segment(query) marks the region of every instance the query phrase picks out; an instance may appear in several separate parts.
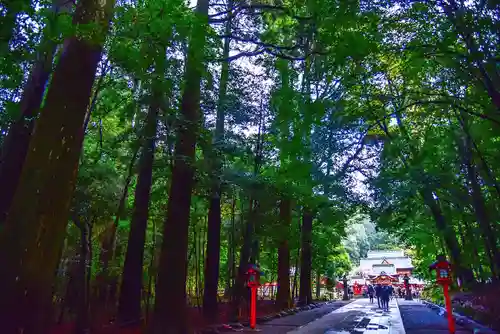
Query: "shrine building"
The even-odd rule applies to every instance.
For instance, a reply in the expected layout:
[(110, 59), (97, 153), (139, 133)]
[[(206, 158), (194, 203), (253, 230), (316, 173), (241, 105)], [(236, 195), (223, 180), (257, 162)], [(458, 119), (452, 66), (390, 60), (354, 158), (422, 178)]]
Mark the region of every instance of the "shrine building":
[(360, 260), (360, 265), (351, 274), (349, 278), (349, 284), (353, 286), (365, 286), (368, 284), (390, 284), (394, 286), (403, 286), (403, 281), (405, 274), (409, 276), (411, 285), (417, 287), (422, 287), (425, 282), (411, 275), (414, 268), (410, 257), (406, 256), (403, 250), (379, 250), (375, 251), (368, 251), (366, 258)]
[(410, 277), (414, 268), (411, 259), (405, 255), (403, 250), (384, 250), (380, 251), (368, 251), (366, 258), (360, 260), (359, 270), (364, 277), (378, 276), (380, 273), (384, 272), (388, 275), (394, 275), (403, 276), (406, 274)]

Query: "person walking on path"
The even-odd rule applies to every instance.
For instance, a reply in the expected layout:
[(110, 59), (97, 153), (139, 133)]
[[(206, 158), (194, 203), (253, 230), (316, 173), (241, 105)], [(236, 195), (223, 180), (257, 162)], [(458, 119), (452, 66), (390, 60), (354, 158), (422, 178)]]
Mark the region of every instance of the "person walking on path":
[(375, 288), (375, 292), (377, 299), (378, 307), (381, 308), (381, 290), (382, 288), (380, 284), (377, 284)]
[(374, 299), (374, 295), (375, 291), (373, 286), (371, 285), (369, 285), (368, 288), (368, 294), (370, 301), (370, 303), (373, 303)]
[(388, 308), (390, 298), (391, 288), (390, 286), (383, 286), (381, 289), (381, 299), (382, 309), (387, 312), (388, 312), (389, 308), (389, 306)]

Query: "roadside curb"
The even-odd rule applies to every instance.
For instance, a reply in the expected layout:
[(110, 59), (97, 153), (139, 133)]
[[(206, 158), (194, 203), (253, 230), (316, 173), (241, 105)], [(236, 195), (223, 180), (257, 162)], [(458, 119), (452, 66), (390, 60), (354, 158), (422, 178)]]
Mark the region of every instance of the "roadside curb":
[[(453, 312), (453, 316), (455, 319), (455, 323), (468, 329), (471, 330), (476, 334), (497, 334), (497, 332), (473, 320), (468, 317), (462, 315), (455, 312)], [(421, 303), (435, 311), (440, 315), (446, 318), (447, 316), (447, 312), (445, 308), (431, 302), (425, 300), (421, 300)]]
[(391, 325), (391, 332), (389, 333), (395, 333), (406, 334), (406, 330), (405, 330), (403, 321), (399, 305), (399, 301), (398, 298), (393, 298), (395, 299), (395, 303), (397, 310), (397, 316), (396, 314), (394, 321), (395, 319), (394, 325), (393, 323), (394, 329)]

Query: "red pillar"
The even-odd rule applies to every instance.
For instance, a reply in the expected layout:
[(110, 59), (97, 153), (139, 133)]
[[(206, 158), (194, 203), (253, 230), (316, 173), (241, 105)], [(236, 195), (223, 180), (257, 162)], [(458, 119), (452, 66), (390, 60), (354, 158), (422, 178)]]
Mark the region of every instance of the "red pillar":
[(255, 329), (256, 327), (256, 310), (257, 292), (257, 288), (258, 287), (255, 286), (251, 287), (251, 292), (250, 319), (250, 325), (251, 329)]
[(449, 292), (449, 285), (447, 284), (443, 284), (443, 289), (445, 300), (446, 309), (447, 313), (448, 323), (449, 330), (451, 334), (455, 334), (455, 325), (452, 312), (452, 307)]

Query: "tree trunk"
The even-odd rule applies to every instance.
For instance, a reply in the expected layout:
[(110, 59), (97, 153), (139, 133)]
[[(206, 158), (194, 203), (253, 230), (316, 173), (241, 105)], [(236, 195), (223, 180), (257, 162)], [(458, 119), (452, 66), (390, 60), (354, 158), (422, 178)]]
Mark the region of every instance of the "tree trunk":
[(210, 205), (208, 215), (208, 237), (206, 253), (207, 255), (206, 259), (204, 288), (203, 303), (203, 311), (205, 319), (210, 323), (215, 322), (217, 315), (217, 296), (219, 275), (220, 257), (220, 236), (221, 226), (220, 187), (214, 186), (219, 189), (214, 189), (210, 201)]
[[(121, 285), (118, 309), (118, 321), (122, 324), (126, 324), (135, 325), (139, 323), (141, 318), (141, 295), (143, 284), (143, 272), (144, 250), (147, 226), (149, 214), (149, 203), (152, 180), (155, 147), (157, 132), (157, 124), (159, 108), (159, 102), (162, 96), (159, 91), (158, 83), (153, 83), (153, 101), (149, 108), (144, 127), (143, 134), (143, 143), (139, 167), (138, 177), (135, 192), (134, 207), (125, 259)], [(156, 70), (161, 76), (164, 72), (164, 66), (158, 64), (164, 60), (158, 60), (156, 66)]]
[[(129, 163), (127, 177), (126, 177), (123, 189), (116, 212), (115, 218), (113, 223), (104, 234), (102, 242), (100, 256), (101, 270), (97, 276), (99, 287), (99, 300), (105, 311), (107, 309), (109, 298), (115, 300), (116, 293), (111, 293), (111, 290), (116, 291), (115, 287), (117, 282), (116, 277), (110, 278), (109, 275), (109, 262), (119, 254), (120, 254), (121, 248), (116, 247), (116, 234), (120, 220), (124, 212), (130, 184), (135, 173), (135, 166), (141, 146), (138, 142), (134, 150), (132, 158)], [(99, 90), (102, 85), (102, 81), (103, 76), (101, 75), (92, 100), (90, 108), (92, 108), (92, 104), (94, 104)], [(140, 82), (138, 80), (134, 80), (133, 96), (139, 91)], [(85, 130), (90, 118), (91, 110), (88, 110), (85, 121)], [(133, 115), (137, 114), (138, 110)]]
[(0, 303), (0, 322), (5, 333), (10, 333), (22, 330), (26, 333), (43, 333), (48, 324), (45, 312), (50, 309), (52, 286), (61, 248), (63, 245), (68, 218), (69, 207), (73, 192), (78, 169), (78, 163), (83, 141), (83, 123), (97, 66), (101, 56), (102, 43), (106, 33), (109, 19), (113, 5), (112, 1), (99, 2), (94, 0), (82, 0), (79, 4), (73, 19), (74, 24), (87, 24), (93, 22), (102, 28), (98, 37), (90, 41), (73, 37), (68, 40), (54, 73), (45, 104), (36, 123), (18, 186), (3, 229), (0, 233), (0, 284), (2, 295)]
[[(456, 235), (451, 226), (448, 224), (440, 206), (439, 202), (434, 199), (432, 190), (429, 188), (425, 188), (420, 191), (423, 200), (430, 210), (435, 222), (437, 230), (441, 233), (448, 248), (451, 254), (452, 261), (456, 267), (457, 274), (465, 284), (471, 284), (474, 280), (474, 276), (472, 270), (463, 264), (462, 255)], [(401, 132), (410, 144), (410, 153), (414, 158), (418, 156), (418, 151), (416, 147), (412, 145), (410, 136), (402, 121), (400, 111), (396, 109), (395, 113), (398, 126)], [(411, 169), (406, 157), (401, 153), (400, 158), (404, 166)], [(412, 177), (416, 178), (421, 177), (421, 173), (426, 173), (422, 170), (419, 174), (415, 173)], [(386, 128), (381, 127), (390, 139), (392, 137)]]
[(278, 288), (276, 305), (281, 309), (285, 309), (289, 307), (290, 297), (290, 279), (289, 275), (290, 269), (290, 257), (288, 241), (288, 231), (291, 220), (291, 201), (288, 199), (282, 199), (280, 203), (280, 218), (283, 231), (278, 251)]
[(253, 218), (254, 222), (253, 226), (251, 246), (250, 263), (255, 264), (259, 263), (260, 255), (260, 240), (259, 233), (261, 218), (260, 205), (262, 204), (258, 201), (255, 201), (255, 204), (253, 212)]
[[(185, 86), (181, 103), (181, 111), (183, 118), (177, 129), (177, 138), (167, 212), (163, 233), (164, 238), (162, 243), (157, 288), (157, 297), (155, 303), (155, 314), (152, 326), (152, 332), (156, 334), (166, 333), (171, 334), (184, 334), (189, 332), (186, 305), (186, 290), (188, 235), (190, 212), (191, 194), (193, 186), (195, 151), (196, 143), (199, 130), (200, 116), (199, 106), (200, 100), (200, 86), (203, 67), (203, 52), (205, 45), (207, 27), (199, 21), (195, 26), (192, 34), (186, 62)], [(206, 24), (208, 17), (208, 0), (198, 0), (196, 11), (200, 19)]]
[(318, 301), (320, 299), (321, 285), (321, 275), (319, 269), (316, 273), (316, 287), (315, 296)]
[(89, 286), (87, 283), (87, 278), (89, 254), (89, 244), (90, 232), (89, 225), (85, 222), (78, 221), (80, 222), (75, 222), (81, 230), (80, 251), (80, 259), (78, 267), (79, 271), (77, 278), (78, 283), (79, 281), (78, 298), (78, 304), (75, 331), (76, 334), (84, 334), (88, 332), (90, 323), (89, 314), (89, 305), (88, 292)]
[[(204, 220), (202, 238), (200, 245), (201, 254), (200, 263), (200, 277), (202, 272), (204, 273), (206, 264), (206, 254), (205, 252), (207, 244), (207, 228), (208, 218)], [(200, 288), (200, 299), (199, 297), (200, 302), (199, 304), (201, 308), (202, 308), (204, 289), (205, 275), (203, 275), (203, 280), (201, 281)], [(200, 310), (203, 311), (202, 309)]]
[[(275, 265), (275, 254), (276, 249), (272, 248), (271, 251), (271, 273), (270, 282), (273, 283), (274, 283), (274, 275), (276, 272), (277, 271)], [(273, 284), (271, 287), (271, 300), (275, 300), (275, 287)]]
[(97, 278), (99, 282), (99, 301), (104, 305), (104, 309), (106, 309), (109, 295), (108, 290), (110, 284), (109, 271), (109, 263), (115, 254), (114, 250), (116, 242), (116, 233), (120, 219), (125, 208), (125, 204), (128, 193), (129, 186), (135, 173), (134, 167), (139, 151), (140, 146), (138, 145), (129, 164), (128, 172), (118, 206), (114, 222), (105, 233), (103, 238), (100, 255), (101, 270)]
[(227, 278), (225, 296), (230, 296), (231, 289), (234, 285), (235, 267), (235, 215), (236, 201), (236, 197), (237, 196), (233, 195), (231, 210), (231, 229), (228, 235), (228, 253), (227, 274)]
[[(243, 236), (243, 244), (241, 248), (240, 257), (234, 285), (232, 291), (232, 302), (231, 319), (237, 322), (239, 314), (239, 304), (241, 299), (244, 295), (248, 296), (248, 290), (244, 287), (245, 274), (252, 252), (253, 243), (252, 242), (256, 217), (256, 210), (259, 205), (258, 201), (254, 200), (250, 194), (249, 205), (248, 218)], [(259, 174), (260, 166), (262, 162), (262, 156), (264, 124), (264, 117), (263, 113), (260, 113), (257, 137), (257, 144), (255, 150), (255, 154), (253, 175), (256, 176)]]
[(195, 291), (196, 305), (199, 309), (200, 305), (200, 269), (201, 247), (200, 247), (202, 235), (201, 227), (198, 234), (198, 238), (195, 238)]
[(476, 167), (474, 164), (472, 154), (472, 147), (469, 138), (464, 138), (463, 143), (459, 143), (462, 149), (463, 158), (467, 173), (467, 177), (470, 184), (471, 190), (472, 203), (474, 207), (475, 214), (483, 235), (483, 240), (485, 244), (485, 249), (489, 259), (492, 273), (494, 277), (499, 277), (500, 263), (500, 254), (498, 251), (496, 234), (491, 225), (491, 221), (487, 211), (484, 197), (480, 186), (478, 182), (478, 177)]
[(256, 264), (259, 262), (260, 252), (260, 241), (259, 234), (258, 236), (260, 225), (259, 227), (260, 203), (259, 201), (255, 201), (255, 204), (252, 215), (252, 218), (254, 222), (252, 225), (253, 225), (251, 245), (250, 260), (249, 259), (250, 264)]
[(469, 222), (466, 217), (463, 221), (464, 225), (464, 239), (468, 241), (470, 244), (473, 251), (472, 258), (474, 265), (477, 269), (479, 276), (482, 280), (485, 278), (484, 273), (483, 265), (479, 253), (476, 240), (474, 234), (470, 225), (470, 222)]
[(481, 162), (481, 169), (483, 176), (484, 174), (483, 178), (489, 185), (491, 189), (492, 187), (500, 199), (500, 184), (498, 183), (496, 175), (490, 167), (488, 162), (486, 158), (479, 148), (466, 125), (465, 125), (468, 121), (468, 116), (465, 112), (461, 112), (458, 114), (457, 112), (457, 118), (460, 123), (462, 129), (468, 140), (473, 147), (477, 155)]
[(311, 247), (312, 231), (312, 227), (313, 217), (311, 213), (308, 208), (304, 208), (302, 229), (301, 260), (300, 285), (299, 300), (299, 304), (306, 305), (312, 302), (312, 293), (311, 288), (312, 284), (311, 279), (312, 253)]
[[(15, 192), (17, 188), (23, 165), (28, 149), (34, 124), (45, 92), (46, 84), (51, 72), (55, 52), (57, 48), (57, 44), (51, 39), (50, 31), (47, 31), (40, 46), (40, 50), (31, 71), (30, 75), (24, 88), (20, 103), (20, 116), (18, 120), (12, 124), (1, 150), (0, 163), (0, 183), (2, 187), (0, 194), (0, 225), (4, 222)], [(60, 12), (69, 12), (71, 1), (54, 0), (52, 9), (55, 17)], [(49, 27), (55, 23), (50, 22)], [(54, 21), (58, 18), (54, 17)], [(20, 0), (16, 2), (23, 2)]]
[(145, 308), (145, 324), (149, 321), (150, 312), (150, 308), (152, 297), (153, 297), (152, 292), (154, 284), (155, 273), (157, 272), (156, 259), (156, 230), (156, 222), (153, 218), (153, 224), (152, 243), (150, 249), (151, 258), (148, 269), (148, 283), (147, 296)]
[[(295, 298), (299, 295), (298, 292), (298, 285), (297, 283), (299, 274), (300, 262), (300, 257), (301, 247), (297, 247), (297, 251), (295, 259), (295, 263), (294, 267), (295, 269), (293, 277), (292, 288), (291, 287), (292, 293), (292, 301), (295, 302)], [(299, 225), (299, 230), (301, 229)]]
[(466, 267), (463, 263), (462, 259), (462, 255), (456, 235), (447, 223), (440, 206), (433, 197), (431, 191), (427, 190), (423, 190), (421, 193), (425, 203), (430, 209), (435, 221), (437, 230), (443, 235), (444, 241), (451, 255), (452, 261), (456, 268), (457, 275), (461, 278), (464, 284), (471, 284), (475, 280), (471, 269)]
[(254, 200), (250, 198), (249, 203), (249, 216), (247, 221), (245, 225), (245, 229), (243, 237), (243, 244), (241, 248), (238, 268), (237, 269), (235, 281), (232, 292), (232, 308), (231, 317), (233, 321), (238, 321), (239, 307), (241, 298), (247, 295), (246, 293), (247, 291), (244, 284), (245, 282), (245, 273), (247, 269), (251, 253), (253, 229), (254, 208)]
[[(214, 134), (215, 150), (213, 160), (213, 168), (212, 191), (208, 216), (208, 224), (205, 274), (203, 302), (203, 311), (205, 319), (210, 323), (215, 323), (218, 311), (217, 297), (219, 276), (220, 258), (221, 209), (221, 201), (222, 193), (220, 181), (221, 165), (221, 154), (220, 149), (224, 139), (224, 125), (226, 102), (226, 96), (229, 73), (229, 64), (227, 61), (222, 63), (219, 91), (215, 135)], [(223, 55), (224, 59), (229, 57), (230, 38), (226, 37), (224, 42)], [(225, 29), (225, 35), (229, 36), (231, 32), (231, 13), (229, 11)], [(227, 10), (231, 11), (232, 5), (230, 0)]]

